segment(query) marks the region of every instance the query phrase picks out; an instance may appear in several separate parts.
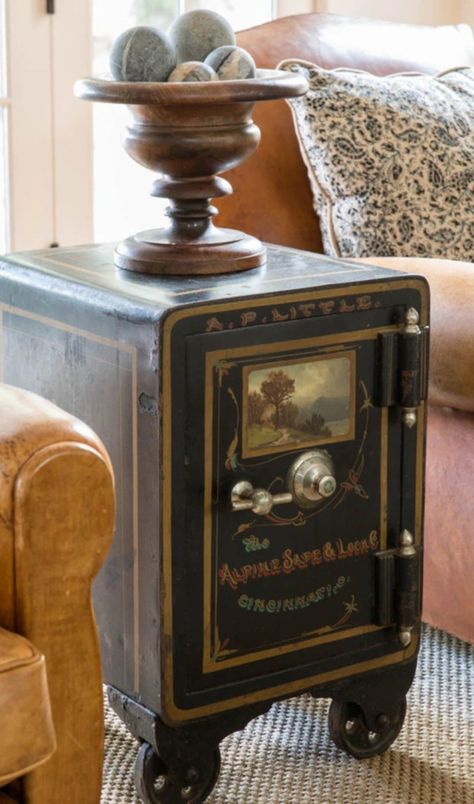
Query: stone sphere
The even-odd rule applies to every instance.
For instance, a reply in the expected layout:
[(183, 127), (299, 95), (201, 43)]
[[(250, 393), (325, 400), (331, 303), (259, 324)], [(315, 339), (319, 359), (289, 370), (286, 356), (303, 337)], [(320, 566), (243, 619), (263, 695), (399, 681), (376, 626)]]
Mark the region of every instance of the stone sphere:
[(245, 50), (236, 46), (227, 45), (219, 47), (210, 53), (205, 59), (205, 63), (215, 70), (220, 80), (231, 80), (253, 78), (256, 74), (256, 67), (253, 57)]
[(130, 81), (161, 82), (166, 80), (176, 65), (177, 61), (174, 49), (167, 35), (154, 28), (145, 26), (137, 26), (123, 32), (113, 44), (110, 55), (110, 67), (113, 77), (119, 81)]
[(210, 52), (223, 45), (235, 45), (235, 35), (231, 26), (221, 15), (209, 10), (192, 10), (177, 18), (168, 30), (169, 37), (175, 49), (178, 63), (190, 61), (204, 61)]
[(196, 61), (189, 61), (178, 65), (172, 72), (168, 78), (168, 82), (181, 82), (214, 81), (218, 80), (218, 76), (214, 70), (208, 65), (202, 62)]

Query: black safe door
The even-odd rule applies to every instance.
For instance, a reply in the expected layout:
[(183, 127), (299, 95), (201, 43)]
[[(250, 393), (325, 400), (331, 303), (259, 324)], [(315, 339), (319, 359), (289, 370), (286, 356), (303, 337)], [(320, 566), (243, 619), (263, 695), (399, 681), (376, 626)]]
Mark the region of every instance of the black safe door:
[[(212, 479), (210, 470), (206, 483), (212, 486), (214, 515), (206, 524), (206, 537), (214, 546), (205, 573), (214, 580), (207, 592), (206, 606), (211, 616), (207, 650), (208, 666), (234, 663), (236, 659), (260, 659), (325, 640), (340, 639), (357, 629), (361, 633), (372, 623), (372, 564), (366, 559), (386, 544), (388, 421), (385, 412), (373, 408), (370, 383), (373, 372), (373, 343), (368, 341), (328, 344), (323, 337), (320, 343), (303, 344), (286, 351), (283, 343), (276, 342), (271, 352), (218, 359), (213, 368), (215, 432)], [(312, 461), (328, 463), (328, 476), (336, 479), (336, 492), (320, 499), (278, 503), (278, 495), (289, 493), (295, 460)], [(266, 515), (247, 510), (228, 510), (233, 487), (236, 499), (243, 480), (272, 494), (275, 504)]]
[[(213, 441), (212, 467), (208, 462), (204, 488), (208, 491), (204, 541), (213, 549), (206, 551), (205, 609), (210, 617), (204, 667), (231, 666), (240, 660), (258, 660), (323, 642), (337, 641), (372, 627), (373, 553), (387, 545), (387, 518), (388, 422), (387, 409), (375, 409), (373, 404), (374, 340), (362, 332), (353, 339), (330, 335), (297, 340), (295, 344), (277, 340), (264, 349), (252, 346), (208, 353), (208, 380), (212, 386), (212, 398), (206, 406), (207, 428), (206, 442)], [(320, 455), (333, 464), (336, 492), (319, 500), (275, 504), (268, 514), (230, 510), (231, 490), (243, 481), (276, 495), (288, 492), (295, 459)]]
[[(379, 335), (399, 331), (404, 309), (392, 306), (368, 313), (267, 325), (239, 332), (228, 331), (188, 337), (186, 347), (186, 388), (184, 428), (186, 489), (183, 509), (186, 532), (175, 565), (181, 613), (173, 619), (180, 671), (175, 674), (175, 695), (180, 704), (206, 714), (221, 698), (235, 699), (236, 693), (258, 699), (258, 689), (297, 689), (344, 675), (340, 668), (371, 669), (390, 651), (396, 661), (403, 658), (392, 630), (379, 626), (376, 608), (376, 554), (393, 547), (401, 530), (402, 496), (415, 498), (418, 435), (410, 434), (411, 458), (403, 458), (403, 429), (399, 407), (380, 407), (376, 402), (380, 371)], [(314, 501), (280, 498), (291, 493), (295, 462), (316, 456), (326, 462), (335, 481), (333, 493)], [(249, 501), (237, 494), (243, 481), (249, 489), (269, 491), (276, 501), (270, 511), (232, 510), (231, 499)]]

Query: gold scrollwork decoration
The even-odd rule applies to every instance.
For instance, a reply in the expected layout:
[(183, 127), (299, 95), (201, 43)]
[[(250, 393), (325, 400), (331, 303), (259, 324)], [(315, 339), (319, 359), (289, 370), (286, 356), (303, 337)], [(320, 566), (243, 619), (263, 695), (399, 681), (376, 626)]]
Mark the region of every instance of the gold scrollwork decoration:
[(221, 388), (224, 377), (228, 375), (231, 369), (238, 364), (228, 361), (224, 360), (218, 360), (214, 365), (214, 369), (217, 373), (218, 377), (218, 382), (219, 388)]
[(352, 593), (350, 601), (344, 601), (343, 604), (344, 613), (341, 618), (331, 625), (309, 632), (305, 632), (304, 636), (317, 636), (329, 633), (340, 628), (349, 622), (353, 614), (359, 611), (358, 604), (353, 594)]
[(215, 658), (223, 658), (228, 657), (239, 652), (237, 649), (233, 649), (229, 648), (230, 642), (231, 642), (230, 638), (225, 638), (222, 642), (217, 630), (216, 639), (215, 654)]
[(363, 380), (359, 380), (359, 385), (362, 391), (363, 399), (359, 409), (361, 413), (365, 413), (365, 422), (363, 434), (356, 458), (353, 465), (350, 469), (346, 478), (340, 485), (342, 492), (338, 499), (335, 503), (334, 508), (338, 507), (343, 501), (348, 493), (352, 491), (362, 499), (368, 500), (369, 496), (362, 485), (360, 481), (365, 465), (365, 458), (363, 450), (368, 433), (368, 429), (371, 410), (374, 406), (368, 393), (367, 388)]
[(236, 415), (236, 420), (233, 437), (232, 438), (227, 449), (225, 467), (229, 471), (236, 471), (240, 465), (238, 459), (237, 449), (239, 441), (240, 411), (237, 399), (233, 390), (229, 387), (227, 390), (234, 404)]

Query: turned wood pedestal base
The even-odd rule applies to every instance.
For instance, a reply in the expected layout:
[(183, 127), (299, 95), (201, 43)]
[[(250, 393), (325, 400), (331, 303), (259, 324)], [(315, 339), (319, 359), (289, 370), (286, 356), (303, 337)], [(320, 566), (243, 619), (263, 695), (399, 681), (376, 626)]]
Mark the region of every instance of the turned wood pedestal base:
[(258, 239), (239, 231), (230, 229), (222, 229), (212, 226), (206, 238), (199, 241), (177, 242), (172, 240), (172, 236), (166, 229), (148, 230), (128, 238), (119, 244), (115, 251), (114, 264), (121, 269), (145, 274), (166, 275), (214, 275), (242, 271), (261, 266), (266, 262), (266, 249)]

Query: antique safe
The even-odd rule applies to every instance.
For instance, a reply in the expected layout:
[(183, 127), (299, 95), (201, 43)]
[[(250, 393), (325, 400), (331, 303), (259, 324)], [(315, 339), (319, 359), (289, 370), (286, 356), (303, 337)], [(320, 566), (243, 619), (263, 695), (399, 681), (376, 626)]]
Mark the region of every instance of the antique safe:
[(305, 692), (332, 698), (329, 727), (336, 744), (357, 758), (385, 751), (399, 733), (405, 714), (405, 696), (413, 677), (419, 643), (429, 296), (425, 279), (361, 264), (351, 264), (286, 248), (269, 247), (267, 266), (244, 274), (198, 278), (147, 277), (115, 270), (111, 246), (91, 246), (12, 255), (0, 261), (0, 302), (3, 380), (43, 395), (90, 424), (102, 438), (113, 460), (117, 486), (117, 531), (109, 559), (96, 584), (95, 603), (101, 636), (105, 677), (112, 705), (141, 743), (136, 766), (137, 791), (145, 802), (205, 801), (218, 776), (220, 739), (265, 711), (275, 700)]

